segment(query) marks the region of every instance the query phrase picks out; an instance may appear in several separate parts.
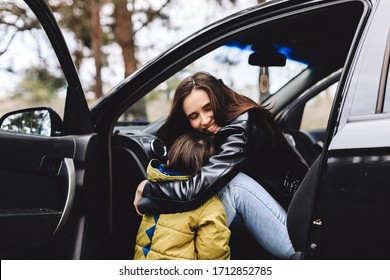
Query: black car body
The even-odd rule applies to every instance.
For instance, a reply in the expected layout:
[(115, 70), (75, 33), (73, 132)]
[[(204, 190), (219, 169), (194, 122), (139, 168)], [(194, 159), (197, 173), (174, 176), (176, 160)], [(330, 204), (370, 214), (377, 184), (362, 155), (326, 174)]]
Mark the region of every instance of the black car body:
[[(192, 63), (221, 46), (234, 46), (239, 49), (246, 49), (249, 45), (252, 53), (249, 62), (257, 67), (272, 67), (280, 64), (279, 58), (303, 62), (307, 66), (267, 99), (281, 128), (292, 137), (296, 145), (311, 167), (288, 209), (288, 230), (299, 259), (390, 259), (390, 229), (385, 224), (390, 218), (390, 76), (389, 71), (390, 49), (390, 2), (385, 0), (361, 0), (273, 1), (244, 10), (208, 26), (184, 40), (151, 61), (115, 87), (93, 106), (88, 108), (82, 87), (61, 32), (50, 10), (44, 1), (24, 0), (41, 22), (57, 56), (68, 85), (63, 119), (58, 125), (52, 116), (52, 133), (46, 136), (6, 131), (0, 131), (0, 254), (2, 259), (131, 259), (140, 217), (136, 215), (132, 203), (136, 187), (145, 177), (145, 166), (151, 158), (165, 159), (165, 146), (155, 135), (164, 118), (151, 122), (122, 122), (118, 121), (136, 102)], [(321, 91), (337, 83), (329, 117), (324, 128), (305, 131), (300, 127), (305, 107)], [(273, 257), (254, 245), (249, 234), (239, 227), (232, 229), (232, 259), (268, 259)], [(14, 113), (2, 117), (2, 125)]]

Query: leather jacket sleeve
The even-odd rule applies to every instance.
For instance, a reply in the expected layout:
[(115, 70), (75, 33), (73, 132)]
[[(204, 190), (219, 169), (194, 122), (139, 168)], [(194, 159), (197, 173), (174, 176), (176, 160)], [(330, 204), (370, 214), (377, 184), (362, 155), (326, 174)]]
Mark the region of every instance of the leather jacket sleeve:
[(187, 180), (181, 181), (155, 182), (148, 182), (145, 186), (142, 197), (137, 208), (143, 213), (171, 213), (187, 211), (198, 207), (228, 183), (238, 172), (240, 164), (245, 160), (247, 151), (248, 141), (248, 113), (244, 113), (233, 121), (232, 123), (222, 128), (215, 136), (216, 145), (219, 147), (216, 154), (210, 158), (209, 163), (201, 168), (197, 174)]

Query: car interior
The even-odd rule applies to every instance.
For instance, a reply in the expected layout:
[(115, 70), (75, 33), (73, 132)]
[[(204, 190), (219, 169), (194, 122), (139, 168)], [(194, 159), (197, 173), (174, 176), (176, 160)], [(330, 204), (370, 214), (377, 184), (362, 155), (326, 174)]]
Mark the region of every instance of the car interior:
[[(219, 47), (224, 46), (249, 51), (245, 61), (240, 61), (250, 66), (256, 71), (263, 67), (283, 69), (288, 61), (295, 61), (305, 65), (262, 103), (269, 106), (281, 128), (285, 133), (291, 136), (296, 147), (310, 166), (319, 158), (326, 138), (326, 128), (330, 110), (340, 77), (363, 12), (363, 7), (356, 2), (347, 2), (339, 5), (326, 6), (321, 9), (307, 11), (302, 13), (289, 15), (240, 31), (221, 41)], [(137, 125), (136, 119), (124, 121), (119, 119), (112, 136), (112, 173), (113, 177), (112, 194), (114, 203), (113, 212), (113, 236), (114, 248), (112, 254), (116, 259), (131, 259), (140, 218), (134, 211), (132, 203), (135, 191), (140, 181), (146, 178), (145, 168), (152, 157), (164, 161), (166, 156), (164, 144), (157, 136), (157, 132), (164, 120), (164, 116)], [(246, 230), (244, 224), (238, 218), (231, 227), (232, 232), (231, 245), (232, 259), (270, 259), (274, 258), (259, 246)], [(307, 107), (329, 90), (327, 112), (323, 116), (322, 127), (302, 129), (303, 118), (310, 119), (318, 112), (318, 108), (306, 113)], [(295, 207), (293, 217), (298, 217), (299, 223), (307, 223), (303, 228), (307, 231), (311, 212)], [(299, 250), (304, 250), (306, 234), (292, 234), (293, 245)], [(184, 69), (178, 69), (177, 74), (169, 79), (179, 79), (194, 70), (194, 62)], [(315, 171), (309, 171), (306, 181), (315, 180)], [(152, 92), (145, 96), (151, 99)], [(231, 63), (233, 69), (238, 63)], [(299, 218), (305, 212), (305, 219)], [(288, 228), (297, 228), (294, 224)], [(201, 58), (194, 56), (194, 61)], [(165, 117), (169, 109), (164, 111)], [(299, 200), (294, 204), (301, 204)], [(293, 218), (291, 224), (297, 220)]]

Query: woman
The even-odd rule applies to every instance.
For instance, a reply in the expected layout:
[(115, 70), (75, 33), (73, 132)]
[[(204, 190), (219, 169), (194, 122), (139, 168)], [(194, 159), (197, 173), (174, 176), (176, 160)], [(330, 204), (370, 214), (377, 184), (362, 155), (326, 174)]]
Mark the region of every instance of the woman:
[(205, 72), (198, 72), (182, 81), (176, 90), (171, 111), (165, 123), (159, 131), (159, 135), (168, 146), (179, 136), (189, 131), (198, 131), (209, 135), (214, 138), (217, 151), (196, 175), (184, 181), (162, 182), (155, 183), (144, 181), (139, 184), (134, 202), (137, 213), (170, 213), (194, 209), (217, 193), (224, 205), (227, 216), (227, 224), (230, 225), (236, 215), (240, 216), (248, 229), (260, 244), (269, 252), (279, 258), (286, 259), (292, 256), (295, 252), (288, 235), (286, 224), (286, 208), (289, 202), (289, 192), (293, 192), (307, 171), (307, 165), (299, 154), (287, 141), (268, 110), (229, 88), (220, 80)]

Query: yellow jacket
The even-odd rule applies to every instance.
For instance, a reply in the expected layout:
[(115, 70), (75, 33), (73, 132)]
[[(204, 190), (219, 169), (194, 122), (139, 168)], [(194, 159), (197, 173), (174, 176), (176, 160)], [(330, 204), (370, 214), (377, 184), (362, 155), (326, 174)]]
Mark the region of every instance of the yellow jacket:
[[(197, 209), (191, 211), (171, 214), (151, 215), (144, 215), (139, 228), (137, 236), (134, 259), (139, 260), (156, 260), (169, 259), (174, 260), (181, 259), (185, 260), (206, 259), (220, 259), (225, 260), (230, 259), (230, 249), (229, 245), (230, 231), (226, 225), (226, 216), (224, 207), (217, 196), (213, 196)], [(165, 179), (169, 176), (170, 180), (174, 180), (178, 178), (183, 179), (187, 177), (181, 176), (171, 176), (162, 173), (157, 169), (152, 166), (152, 160), (147, 169), (149, 180), (159, 180), (160, 173)]]

